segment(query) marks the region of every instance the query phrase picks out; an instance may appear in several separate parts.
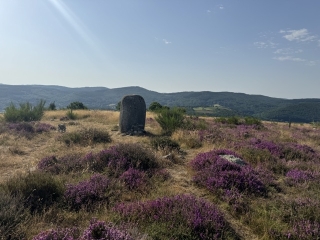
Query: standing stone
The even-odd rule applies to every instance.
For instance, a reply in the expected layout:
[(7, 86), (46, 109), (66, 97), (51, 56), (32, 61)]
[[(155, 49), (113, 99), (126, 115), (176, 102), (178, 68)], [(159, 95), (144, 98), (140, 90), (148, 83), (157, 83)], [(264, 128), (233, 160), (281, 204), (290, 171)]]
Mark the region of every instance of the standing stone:
[(134, 135), (138, 135), (144, 132), (145, 123), (146, 115), (146, 105), (144, 99), (139, 95), (127, 95), (122, 98), (120, 108), (120, 118), (119, 122), (120, 132), (123, 133)]

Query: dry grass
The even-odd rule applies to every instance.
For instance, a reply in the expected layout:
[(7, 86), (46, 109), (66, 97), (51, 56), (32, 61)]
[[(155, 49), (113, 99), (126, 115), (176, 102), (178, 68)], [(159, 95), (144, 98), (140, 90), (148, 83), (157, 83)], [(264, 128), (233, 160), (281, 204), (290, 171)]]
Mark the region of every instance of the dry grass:
[[(154, 120), (155, 114), (148, 112), (145, 129), (150, 134), (146, 136), (123, 136), (115, 130), (119, 120), (119, 112), (108, 111), (82, 110), (73, 111), (78, 119), (60, 121), (61, 118), (66, 116), (67, 110), (46, 111), (41, 122), (50, 124), (56, 127), (62, 123), (66, 124), (67, 132), (63, 133), (52, 131), (46, 133), (36, 134), (30, 139), (11, 132), (1, 130), (4, 123), (0, 121), (0, 184), (20, 173), (24, 174), (34, 170), (41, 159), (50, 155), (62, 156), (73, 153), (85, 155), (90, 152), (96, 153), (111, 146), (121, 143), (142, 143), (146, 148), (150, 148), (150, 136), (160, 134), (161, 129), (158, 123)], [(194, 145), (199, 136), (196, 131), (177, 130), (171, 138), (179, 142), (185, 155), (174, 153), (176, 160), (164, 159), (162, 151), (154, 151), (171, 175), (169, 180), (154, 187), (152, 191), (143, 195), (128, 193), (122, 200), (129, 201), (138, 199), (141, 201), (154, 198), (188, 193), (205, 198), (219, 205), (232, 227), (244, 239), (268, 239), (267, 230), (263, 233), (263, 228), (270, 225), (272, 220), (264, 218), (275, 218), (276, 214), (257, 217), (260, 212), (267, 211), (267, 206), (272, 204), (274, 200), (284, 196), (288, 198), (299, 195), (301, 190), (285, 186), (282, 178), (276, 179), (284, 192), (278, 193), (272, 193), (270, 199), (255, 198), (251, 202), (252, 211), (246, 215), (234, 217), (233, 213), (228, 209), (228, 204), (221, 200), (221, 196), (216, 195), (204, 188), (197, 187), (192, 180), (194, 174), (188, 163), (200, 153), (207, 152), (215, 149), (230, 148), (230, 142), (220, 141), (213, 142), (204, 141), (199, 145)], [(67, 212), (57, 209), (51, 209), (43, 215), (36, 216), (31, 219), (28, 225), (24, 225), (29, 238), (37, 234), (40, 230), (65, 226), (73, 225), (88, 226), (89, 220), (93, 217), (97, 217), (102, 220), (109, 221), (108, 209), (100, 208), (95, 212)], [(290, 128), (287, 123), (279, 123), (263, 122), (269, 132), (276, 136), (278, 142), (294, 142), (310, 146), (317, 151), (320, 151), (320, 144), (308, 136), (316, 136), (312, 125), (308, 124), (292, 124)], [(86, 128), (93, 128), (108, 131), (113, 142), (107, 143), (92, 144), (87, 146), (72, 145), (68, 146), (63, 142), (59, 141), (59, 137), (67, 133), (80, 131)], [(213, 118), (202, 118), (209, 123), (214, 121)], [(250, 219), (249, 214), (258, 218)], [(306, 190), (305, 195), (313, 195)], [(71, 181), (77, 182), (77, 177)], [(259, 206), (264, 207), (259, 211)], [(281, 210), (276, 210), (281, 215)], [(61, 178), (67, 179), (67, 175)]]
[[(111, 135), (112, 143), (98, 144), (87, 146), (79, 146), (75, 145), (71, 147), (66, 146), (64, 143), (58, 140), (63, 133), (56, 131), (52, 131), (48, 133), (37, 134), (30, 139), (14, 134), (6, 132), (0, 134), (0, 168), (1, 172), (0, 179), (0, 183), (8, 179), (12, 176), (18, 173), (26, 173), (35, 169), (38, 162), (43, 158), (47, 156), (54, 155), (63, 156), (72, 153), (76, 153), (85, 154), (89, 152), (97, 152), (110, 146), (119, 143), (132, 143), (139, 142), (148, 145), (150, 141), (149, 137), (126, 136), (122, 136), (119, 132), (114, 130), (119, 121), (119, 112), (111, 111), (85, 110), (77, 110), (73, 111), (79, 118), (75, 120), (66, 120), (60, 121), (61, 118), (66, 116), (67, 110), (58, 110), (56, 111), (46, 111), (44, 116), (41, 122), (49, 124), (58, 127), (58, 124), (64, 123), (67, 128), (67, 133), (79, 131), (86, 128), (94, 128), (100, 130), (106, 130)], [(149, 120), (154, 118), (154, 114), (148, 112), (145, 129), (152, 134), (157, 134), (161, 131), (160, 127), (155, 120)], [(0, 121), (0, 125), (5, 123)]]

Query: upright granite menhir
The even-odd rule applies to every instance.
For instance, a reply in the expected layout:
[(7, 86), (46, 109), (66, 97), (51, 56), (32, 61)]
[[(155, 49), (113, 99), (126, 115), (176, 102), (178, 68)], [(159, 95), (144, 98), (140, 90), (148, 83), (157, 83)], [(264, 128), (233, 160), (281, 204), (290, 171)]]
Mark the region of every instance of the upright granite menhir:
[(145, 132), (144, 129), (145, 125), (146, 113), (146, 105), (144, 99), (139, 95), (127, 95), (122, 98), (121, 102), (120, 111), (120, 118), (119, 122), (120, 132), (123, 133), (135, 135), (138, 135)]

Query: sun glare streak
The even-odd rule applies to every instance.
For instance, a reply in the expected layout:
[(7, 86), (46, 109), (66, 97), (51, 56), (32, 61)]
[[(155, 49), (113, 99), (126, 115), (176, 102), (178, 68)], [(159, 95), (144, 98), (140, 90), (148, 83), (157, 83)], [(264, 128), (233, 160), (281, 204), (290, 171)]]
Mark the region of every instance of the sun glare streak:
[(85, 26), (82, 22), (72, 11), (62, 0), (49, 0), (49, 1), (54, 7), (64, 18), (68, 23), (75, 31), (92, 49), (95, 53), (97, 55), (101, 58), (102, 62), (106, 62), (105, 56), (100, 52), (102, 52), (97, 41), (95, 41), (93, 35), (87, 30)]

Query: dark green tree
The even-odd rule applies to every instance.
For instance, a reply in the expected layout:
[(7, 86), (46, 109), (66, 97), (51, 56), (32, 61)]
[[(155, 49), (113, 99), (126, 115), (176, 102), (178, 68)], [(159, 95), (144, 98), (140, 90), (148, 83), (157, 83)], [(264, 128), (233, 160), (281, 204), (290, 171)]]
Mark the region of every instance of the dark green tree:
[(120, 111), (121, 105), (121, 101), (119, 101), (116, 106), (117, 107), (115, 107), (117, 111)]
[(162, 109), (163, 107), (160, 103), (156, 102), (152, 102), (149, 106), (149, 111), (157, 111)]
[(56, 107), (55, 102), (53, 102), (49, 104), (48, 110), (56, 110)]
[(74, 102), (70, 103), (67, 107), (67, 109), (77, 110), (78, 109), (89, 109), (81, 102), (75, 101), (77, 102)]

